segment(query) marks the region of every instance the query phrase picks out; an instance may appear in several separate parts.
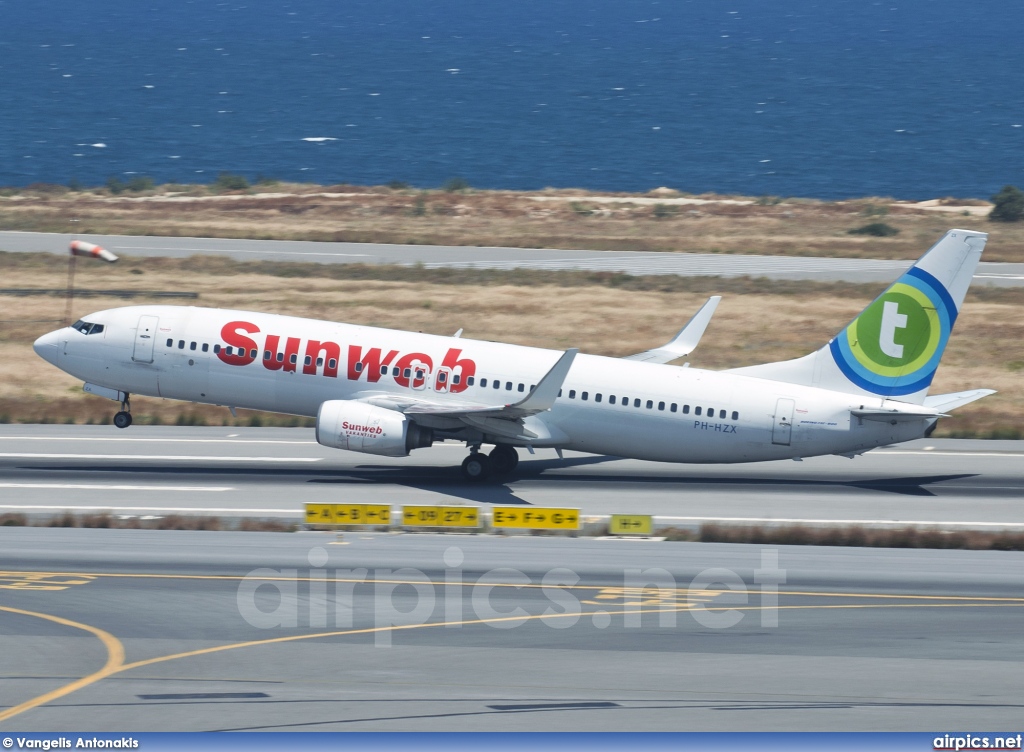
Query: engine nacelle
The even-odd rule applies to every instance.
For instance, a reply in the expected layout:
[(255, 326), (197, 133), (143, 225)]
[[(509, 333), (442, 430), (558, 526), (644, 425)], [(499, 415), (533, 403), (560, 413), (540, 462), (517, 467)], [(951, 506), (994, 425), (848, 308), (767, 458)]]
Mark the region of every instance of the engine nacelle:
[(400, 413), (358, 401), (342, 400), (332, 400), (320, 404), (316, 423), (316, 439), (321, 445), (346, 450), (393, 457), (407, 456), (412, 449), (430, 446), (433, 442), (433, 431), (415, 423)]

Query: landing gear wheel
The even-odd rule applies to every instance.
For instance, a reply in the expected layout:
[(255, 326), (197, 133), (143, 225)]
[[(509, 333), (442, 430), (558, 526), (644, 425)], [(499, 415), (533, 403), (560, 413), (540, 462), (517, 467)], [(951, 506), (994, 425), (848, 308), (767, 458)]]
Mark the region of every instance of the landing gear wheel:
[(462, 462), (462, 473), (466, 479), (475, 482), (482, 482), (492, 473), (492, 464), (488, 456), (477, 452), (473, 452)]
[(515, 448), (509, 445), (503, 445), (499, 444), (489, 453), (489, 459), (493, 468), (493, 472), (498, 475), (505, 475), (514, 471), (519, 463), (519, 457)]
[(131, 414), (125, 411), (121, 411), (116, 413), (113, 419), (113, 424), (120, 429), (125, 429), (132, 425), (133, 420)]

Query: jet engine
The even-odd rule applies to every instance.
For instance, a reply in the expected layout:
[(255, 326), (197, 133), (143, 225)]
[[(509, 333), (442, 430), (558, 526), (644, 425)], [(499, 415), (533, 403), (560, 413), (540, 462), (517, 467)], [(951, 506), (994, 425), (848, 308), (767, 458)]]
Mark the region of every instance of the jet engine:
[(316, 423), (316, 440), (322, 445), (339, 449), (393, 457), (407, 456), (412, 449), (430, 446), (433, 442), (433, 431), (417, 424), (398, 412), (357, 401), (345, 400), (332, 400), (320, 404)]

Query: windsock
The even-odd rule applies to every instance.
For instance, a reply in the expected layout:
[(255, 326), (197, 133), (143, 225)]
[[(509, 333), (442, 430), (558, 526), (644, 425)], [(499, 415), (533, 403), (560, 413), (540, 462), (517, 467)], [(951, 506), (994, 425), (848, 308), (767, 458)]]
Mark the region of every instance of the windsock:
[(83, 241), (77, 240), (73, 240), (70, 244), (70, 253), (75, 256), (82, 256), (96, 258), (112, 263), (118, 261), (118, 257), (109, 251), (97, 245)]

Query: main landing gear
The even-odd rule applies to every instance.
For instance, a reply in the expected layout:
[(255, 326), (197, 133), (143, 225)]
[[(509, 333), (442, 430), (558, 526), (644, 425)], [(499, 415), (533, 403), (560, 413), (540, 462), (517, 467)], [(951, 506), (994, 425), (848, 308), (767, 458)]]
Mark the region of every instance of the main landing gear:
[(519, 458), (516, 449), (512, 446), (499, 444), (487, 455), (480, 452), (478, 446), (471, 448), (471, 453), (462, 464), (462, 472), (466, 479), (475, 482), (481, 482), (493, 475), (506, 475), (514, 471), (518, 464)]
[(113, 424), (120, 429), (125, 429), (132, 425), (133, 420), (130, 410), (130, 396), (126, 392), (124, 400), (121, 403), (121, 410), (113, 417)]

